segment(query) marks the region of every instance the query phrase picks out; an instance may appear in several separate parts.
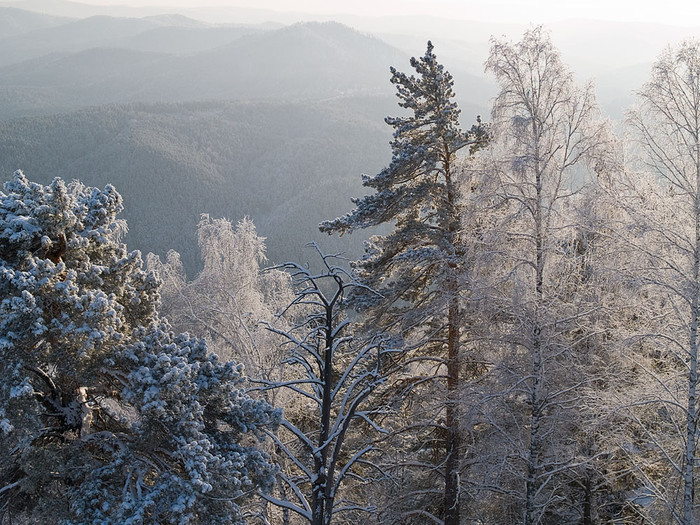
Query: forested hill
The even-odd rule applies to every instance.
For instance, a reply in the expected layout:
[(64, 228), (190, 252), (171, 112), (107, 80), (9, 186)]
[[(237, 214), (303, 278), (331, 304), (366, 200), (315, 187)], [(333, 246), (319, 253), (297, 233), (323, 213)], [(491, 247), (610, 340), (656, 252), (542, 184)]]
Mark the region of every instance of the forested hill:
[[(180, 251), (191, 274), (199, 267), (195, 230), (202, 212), (237, 220), (247, 215), (253, 218), (261, 234), (268, 238), (268, 255), (273, 262), (305, 257), (304, 244), (319, 237), (317, 223), (350, 208), (350, 196), (361, 194), (360, 173), (377, 171), (389, 160), (389, 133), (382, 118), (396, 109), (388, 76), (388, 66), (408, 61), (401, 52), (377, 39), (336, 23), (297, 24), (289, 27), (253, 26), (214, 26), (180, 16), (134, 18), (99, 16), (81, 19), (53, 17), (0, 6), (1, 47), (0, 74), (0, 168), (8, 179), (17, 168), (45, 183), (57, 176), (101, 187), (112, 183), (124, 197), (131, 247), (163, 254), (171, 248)], [(330, 239), (323, 239), (328, 249), (350, 250), (357, 256), (361, 240)]]
[(162, 254), (171, 248), (180, 252), (190, 273), (199, 266), (195, 231), (201, 212), (237, 220), (247, 215), (254, 220), (261, 235), (268, 237), (268, 256), (275, 261), (308, 257), (304, 244), (318, 238), (329, 251), (337, 249), (359, 254), (361, 239), (322, 237), (317, 223), (351, 209), (350, 196), (361, 195), (360, 173), (375, 173), (389, 161), (389, 130), (380, 116), (393, 100), (380, 98), (345, 99), (320, 103), (247, 103), (221, 102), (115, 105), (87, 109), (67, 114), (19, 119), (0, 123), (0, 172), (9, 176), (20, 167), (31, 179), (47, 183), (56, 175), (68, 180), (75, 178), (90, 186), (114, 185), (124, 198), (129, 229), (128, 246)]

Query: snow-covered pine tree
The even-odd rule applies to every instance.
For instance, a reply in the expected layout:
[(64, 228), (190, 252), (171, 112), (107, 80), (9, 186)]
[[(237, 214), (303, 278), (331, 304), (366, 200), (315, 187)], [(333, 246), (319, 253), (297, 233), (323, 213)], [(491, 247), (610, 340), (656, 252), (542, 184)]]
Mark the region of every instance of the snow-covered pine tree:
[[(281, 341), (278, 335), (265, 328), (261, 321), (275, 320), (275, 328), (287, 329), (287, 316), (277, 315), (288, 307), (294, 297), (292, 282), (287, 272), (274, 269), (260, 270), (266, 260), (264, 238), (258, 235), (252, 220), (245, 218), (234, 225), (226, 218), (213, 218), (203, 213), (197, 230), (203, 267), (198, 275), (189, 281), (178, 253), (170, 249), (164, 261), (154, 254), (147, 255), (147, 268), (156, 271), (163, 281), (161, 289), (162, 311), (177, 332), (186, 332), (206, 339), (208, 348), (221, 358), (234, 360), (244, 365), (249, 381), (280, 381), (288, 367), (283, 364), (284, 356), (279, 350)], [(262, 391), (262, 397), (274, 406), (283, 408), (287, 419), (293, 419), (292, 408), (286, 402), (290, 395), (279, 389)], [(267, 501), (258, 499), (243, 507), (246, 514), (262, 513), (261, 522), (275, 518), (266, 514), (271, 510)], [(267, 447), (272, 459), (277, 462), (273, 447)], [(308, 413), (304, 405), (303, 414)]]
[(120, 240), (127, 226), (115, 217), (122, 207), (120, 195), (110, 186), (100, 190), (56, 179), (48, 186), (29, 182), (19, 170), (0, 193), (0, 428), (0, 512), (5, 519), (20, 514), (42, 521), (73, 523), (242, 523), (237, 498), (273, 482), (275, 469), (255, 446), (255, 439), (277, 422), (280, 415), (265, 402), (253, 400), (241, 391), (242, 369), (232, 362), (220, 362), (200, 340), (171, 334), (167, 322), (158, 316), (159, 282), (155, 274), (143, 271), (139, 252), (128, 252)]
[(365, 257), (354, 264), (361, 282), (381, 294), (355, 294), (354, 304), (358, 309), (369, 307), (382, 329), (395, 331), (405, 337), (406, 348), (418, 349), (434, 363), (437, 359), (441, 364), (430, 373), (436, 378), (446, 378), (443, 421), (434, 423), (443, 437), (445, 474), (444, 501), (438, 512), (446, 525), (458, 524), (460, 511), (458, 480), (460, 445), (458, 392), (459, 386), (460, 328), (463, 321), (459, 295), (463, 284), (461, 279), (460, 198), (456, 176), (459, 154), (463, 151), (474, 151), (486, 143), (487, 133), (479, 118), (469, 132), (463, 132), (458, 120), (460, 111), (454, 101), (453, 78), (436, 57), (429, 41), (425, 55), (410, 62), (417, 75), (408, 75), (391, 68), (391, 81), (396, 87), (400, 107), (410, 110), (407, 116), (385, 118), (394, 129), (391, 164), (374, 177), (364, 176), (363, 184), (376, 192), (353, 201), (357, 207), (350, 214), (320, 224), (321, 231), (342, 234), (364, 228), (386, 224), (393, 225), (393, 231), (387, 235), (374, 235), (367, 246)]

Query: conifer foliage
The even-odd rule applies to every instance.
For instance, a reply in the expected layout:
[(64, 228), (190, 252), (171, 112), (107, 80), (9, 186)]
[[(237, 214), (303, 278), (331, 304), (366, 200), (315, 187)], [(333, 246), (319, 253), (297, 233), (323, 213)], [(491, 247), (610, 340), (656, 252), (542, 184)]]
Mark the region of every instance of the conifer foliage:
[(280, 415), (265, 402), (252, 400), (241, 391), (242, 368), (232, 362), (222, 362), (208, 351), (203, 341), (173, 334), (158, 314), (159, 280), (155, 274), (143, 271), (139, 252), (128, 252), (120, 240), (127, 226), (115, 217), (122, 207), (120, 196), (111, 185), (100, 191), (75, 182), (67, 185), (58, 177), (48, 187), (30, 182), (18, 171), (0, 194), (0, 377), (0, 517), (11, 519), (19, 513), (43, 521), (74, 523), (237, 523), (243, 521), (236, 500), (242, 493), (271, 484), (275, 473), (265, 454), (255, 448), (255, 438), (276, 425)]
[(408, 345), (421, 349), (431, 361), (440, 360), (443, 367), (435, 376), (447, 379), (444, 424), (440, 432), (444, 436), (445, 478), (443, 513), (446, 525), (459, 523), (458, 465), (460, 454), (458, 390), (461, 312), (459, 301), (461, 244), (459, 236), (461, 221), (458, 185), (458, 153), (468, 146), (472, 153), (487, 141), (487, 131), (479, 119), (469, 132), (463, 132), (458, 121), (460, 112), (454, 100), (452, 75), (437, 60), (429, 41), (425, 55), (410, 62), (417, 75), (408, 75), (391, 68), (391, 81), (396, 87), (400, 107), (409, 110), (409, 115), (385, 118), (394, 129), (391, 164), (374, 177), (364, 176), (363, 184), (376, 192), (352, 202), (358, 207), (348, 215), (320, 224), (321, 231), (341, 234), (358, 229), (390, 223), (395, 227), (387, 236), (373, 236), (367, 245), (365, 257), (354, 265), (363, 283), (381, 294), (355, 294), (355, 306), (359, 308), (380, 306), (375, 311), (382, 326), (402, 334)]
[[(386, 237), (374, 236), (366, 257), (356, 265), (364, 279), (388, 286), (388, 270), (397, 269), (397, 274), (413, 266), (413, 261), (439, 259), (446, 262), (452, 255), (450, 243), (458, 226), (457, 220), (456, 188), (453, 174), (457, 153), (467, 145), (474, 151), (486, 141), (486, 127), (479, 121), (468, 133), (461, 130), (458, 120), (460, 112), (454, 98), (452, 75), (437, 60), (432, 43), (428, 42), (426, 54), (419, 59), (411, 58), (411, 65), (419, 76), (408, 75), (391, 68), (391, 82), (396, 85), (400, 107), (410, 110), (410, 115), (384, 119), (394, 129), (391, 164), (374, 177), (363, 175), (363, 184), (376, 192), (353, 201), (358, 207), (348, 215), (320, 224), (321, 232), (344, 234), (360, 229), (396, 221), (395, 231)], [(417, 289), (409, 272), (405, 272), (405, 278), (391, 284), (394, 294), (402, 296), (412, 293), (408, 283)], [(367, 294), (372, 298), (378, 299), (377, 294)]]

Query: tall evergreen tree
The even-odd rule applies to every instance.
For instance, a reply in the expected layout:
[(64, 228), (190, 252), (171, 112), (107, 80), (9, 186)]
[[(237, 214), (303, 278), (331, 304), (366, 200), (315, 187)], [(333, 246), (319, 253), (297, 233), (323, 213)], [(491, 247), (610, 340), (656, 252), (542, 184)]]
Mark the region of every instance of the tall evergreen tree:
[[(364, 176), (363, 184), (376, 192), (353, 201), (358, 207), (347, 215), (321, 224), (321, 231), (341, 234), (364, 228), (386, 224), (393, 224), (393, 231), (387, 235), (374, 235), (367, 246), (364, 258), (353, 265), (363, 283), (380, 294), (355, 294), (355, 307), (371, 309), (371, 316), (383, 327), (404, 335), (406, 349), (418, 349), (433, 362), (440, 362), (433, 377), (446, 380), (443, 422), (437, 426), (443, 438), (445, 474), (444, 501), (440, 512), (446, 525), (459, 523), (460, 507), (459, 497), (460, 417), (458, 400), (461, 326), (464, 321), (460, 305), (461, 277), (460, 200), (457, 177), (459, 153), (466, 149), (473, 152), (486, 142), (487, 132), (479, 119), (469, 132), (463, 132), (458, 121), (460, 111), (454, 101), (453, 78), (437, 60), (429, 41), (425, 55), (410, 62), (418, 75), (408, 75), (391, 68), (391, 81), (396, 87), (400, 107), (410, 110), (408, 116), (386, 117), (386, 122), (394, 128), (391, 164), (374, 177)], [(414, 360), (412, 372), (421, 366)]]

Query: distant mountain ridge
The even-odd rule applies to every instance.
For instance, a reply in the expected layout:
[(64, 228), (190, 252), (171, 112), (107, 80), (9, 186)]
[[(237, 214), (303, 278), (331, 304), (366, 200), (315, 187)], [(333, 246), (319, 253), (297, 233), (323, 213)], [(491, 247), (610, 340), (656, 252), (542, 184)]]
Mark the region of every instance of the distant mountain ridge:
[[(22, 169), (33, 179), (48, 183), (55, 175), (101, 187), (111, 182), (124, 195), (130, 247), (162, 254), (171, 248), (180, 251), (190, 274), (197, 269), (196, 225), (202, 212), (237, 220), (249, 215), (268, 239), (269, 257), (275, 262), (306, 257), (305, 243), (318, 239), (326, 249), (360, 256), (363, 237), (336, 239), (320, 237), (317, 224), (351, 209), (350, 198), (364, 194), (360, 174), (378, 172), (390, 159), (390, 131), (382, 119), (399, 111), (389, 79), (389, 66), (408, 67), (408, 55), (378, 39), (338, 23), (302, 23), (278, 28), (209, 26), (178, 17), (158, 16), (149, 18), (121, 18), (98, 16), (76, 20), (33, 19), (29, 16), (21, 39), (3, 39), (0, 73), (0, 175), (0, 180), (9, 178), (14, 170)], [(472, 124), (475, 115), (466, 111), (465, 126)], [(29, 58), (9, 63), (23, 54)]]
[(0, 38), (5, 39), (15, 38), (29, 32), (37, 30), (46, 29), (65, 24), (71, 20), (68, 18), (37, 13), (13, 7), (3, 7), (0, 4)]
[[(385, 95), (391, 93), (388, 77), (388, 66), (408, 62), (408, 57), (380, 40), (337, 23), (305, 23), (274, 30), (251, 28), (164, 27), (152, 19), (116, 19), (105, 17), (92, 17), (44, 30), (41, 38), (31, 38), (32, 32), (22, 41), (7, 40), (0, 42), (5, 49), (0, 60), (11, 61), (11, 56), (26, 53), (35, 57), (0, 67), (0, 119), (74, 110), (86, 106), (125, 102), (176, 102), (190, 100), (310, 100), (352, 95)], [(186, 46), (176, 44), (189, 37), (191, 53), (164, 52), (173, 49), (183, 52)]]
[[(330, 239), (318, 235), (317, 222), (337, 216), (351, 209), (350, 198), (364, 194), (359, 174), (377, 172), (390, 161), (389, 130), (382, 118), (399, 113), (388, 67), (410, 72), (409, 55), (422, 55), (426, 41), (395, 34), (395, 41), (414, 48), (410, 54), (380, 39), (336, 22), (304, 22), (282, 27), (213, 25), (177, 14), (128, 10), (144, 14), (140, 18), (118, 16), (96, 7), (92, 17), (60, 18), (23, 11), (0, 2), (0, 27), (11, 27), (0, 41), (0, 181), (9, 178), (15, 169), (24, 169), (30, 178), (48, 183), (56, 175), (98, 186), (113, 183), (125, 197), (130, 246), (163, 254), (171, 247), (181, 252), (190, 273), (198, 267), (195, 228), (201, 212), (236, 220), (251, 215), (261, 234), (268, 237), (270, 259), (277, 262), (305, 257), (304, 243), (317, 239), (329, 250), (347, 251), (358, 257), (365, 232), (357, 238)], [(488, 122), (488, 106), (496, 88), (476, 64), (481, 48), (452, 40), (459, 22), (453, 20), (444, 34), (434, 35), (437, 55), (453, 74), (464, 127), (469, 128), (479, 113)], [(617, 79), (612, 74), (602, 86), (613, 99)], [(58, 0), (56, 5), (76, 10), (85, 6)], [(44, 0), (27, 0), (13, 5), (41, 6)]]
[(164, 12), (172, 12), (172, 10), (164, 10), (163, 8), (151, 7), (135, 7), (123, 5), (100, 5), (88, 4), (66, 0), (10, 0), (0, 3), (0, 6), (7, 7), (12, 7), (28, 11), (57, 16), (73, 18), (84, 18), (101, 15), (128, 17), (143, 17), (164, 14)]
[[(305, 22), (271, 29), (272, 25), (258, 26), (231, 26), (206, 23), (178, 14), (159, 13), (139, 18), (97, 15), (76, 19), (65, 18), (45, 30), (37, 30), (30, 24), (26, 26), (20, 39), (0, 39), (0, 119), (72, 111), (85, 106), (126, 102), (178, 102), (183, 100), (240, 99), (323, 99), (349, 95), (390, 93), (388, 82), (388, 67), (407, 65), (409, 56), (422, 54), (425, 40), (416, 40), (413, 52), (409, 54), (375, 37), (336, 22)], [(484, 114), (494, 93), (493, 82), (479, 74), (480, 69), (458, 60), (464, 53), (455, 54), (445, 63), (458, 80), (457, 92), (467, 115)], [(7, 5), (45, 6), (41, 0), (26, 0)], [(437, 45), (439, 57), (450, 45)], [(0, 4), (0, 11), (19, 11)], [(57, 2), (74, 7), (82, 4), (67, 2)], [(132, 52), (131, 59), (123, 50)], [(39, 15), (25, 11), (30, 17)]]
[(151, 29), (164, 26), (155, 19), (135, 18), (120, 18), (105, 16), (95, 16), (84, 19), (71, 20), (65, 23), (40, 28), (29, 31), (23, 31), (22, 38), (4, 38), (0, 40), (0, 46), (3, 50), (0, 54), (0, 65), (8, 65), (40, 57), (50, 53), (63, 52), (78, 52), (97, 47), (107, 47), (113, 42), (128, 36), (133, 36)]

